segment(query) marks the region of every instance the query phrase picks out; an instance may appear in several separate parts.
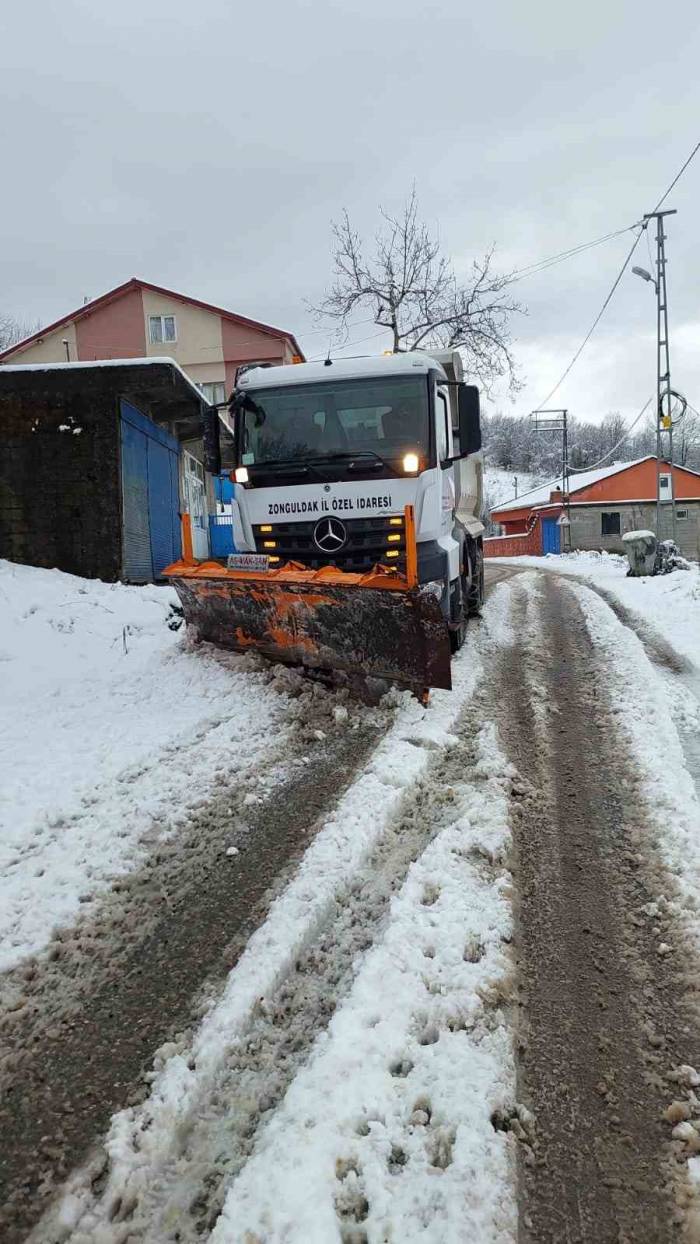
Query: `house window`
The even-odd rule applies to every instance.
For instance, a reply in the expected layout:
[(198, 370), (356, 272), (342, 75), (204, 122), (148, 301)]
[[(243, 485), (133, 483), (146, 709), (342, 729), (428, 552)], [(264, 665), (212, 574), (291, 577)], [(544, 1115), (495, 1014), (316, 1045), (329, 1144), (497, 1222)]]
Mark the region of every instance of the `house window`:
[(153, 344), (172, 342), (176, 342), (177, 338), (176, 331), (176, 321), (175, 316), (169, 315), (153, 315), (149, 317), (149, 332), (150, 342)]
[(611, 536), (620, 535), (621, 530), (620, 513), (616, 512), (604, 513), (601, 514), (601, 532), (602, 536)]
[(206, 399), (210, 404), (217, 405), (225, 402), (225, 386), (224, 382), (206, 382), (198, 384), (198, 386)]
[(671, 475), (669, 472), (664, 474), (660, 474), (659, 481), (659, 490), (661, 500), (670, 500), (671, 496)]
[(679, 520), (688, 520), (688, 510), (685, 508), (681, 508), (676, 510), (676, 518)]

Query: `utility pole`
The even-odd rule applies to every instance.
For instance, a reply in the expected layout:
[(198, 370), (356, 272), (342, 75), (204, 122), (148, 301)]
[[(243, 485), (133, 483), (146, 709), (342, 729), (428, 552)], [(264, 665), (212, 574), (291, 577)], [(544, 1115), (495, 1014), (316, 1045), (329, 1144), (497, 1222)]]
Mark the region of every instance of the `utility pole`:
[(539, 432), (562, 432), (562, 490), (567, 520), (566, 527), (569, 550), (571, 546), (570, 502), (570, 477), (568, 451), (568, 409), (540, 409), (531, 413), (530, 417), (534, 429)]
[[(677, 214), (675, 209), (644, 214), (646, 222), (655, 219), (657, 224), (657, 278), (655, 283), (657, 299), (657, 389), (656, 422), (657, 473), (656, 522), (656, 537), (658, 542), (661, 538), (661, 485), (662, 463), (662, 429), (668, 429), (669, 435), (670, 491), (672, 538), (676, 542), (676, 514), (673, 463), (672, 393), (671, 388), (667, 295), (664, 219), (667, 215)], [(667, 406), (664, 413), (664, 399)]]
[(517, 500), (518, 492), (518, 478), (516, 474), (513, 478), (514, 492), (514, 496)]

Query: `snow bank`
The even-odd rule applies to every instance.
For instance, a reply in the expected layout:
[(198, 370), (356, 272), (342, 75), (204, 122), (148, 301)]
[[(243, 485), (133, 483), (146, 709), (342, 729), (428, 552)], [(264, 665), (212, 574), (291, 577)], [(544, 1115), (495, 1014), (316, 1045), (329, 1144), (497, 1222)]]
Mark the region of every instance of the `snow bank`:
[(499, 750), (492, 725), (479, 734), (476, 765), (451, 789), (455, 817), (412, 866), (402, 892), (392, 900), (386, 933), (365, 959), (352, 990), (259, 1141), (258, 1148), (230, 1189), (221, 1217), (211, 1237), (212, 1244), (231, 1244), (251, 1239), (285, 1240), (290, 1244), (324, 1244), (361, 1221), (369, 1239), (446, 1244), (471, 1239), (484, 1243), (516, 1239), (516, 1220), (510, 1150), (505, 1134), (492, 1126), (491, 1113), (512, 1108), (516, 1086), (509, 1032), (498, 1009), (510, 965), (502, 943), (512, 935), (510, 905), (506, 896), (509, 877), (502, 866), (484, 870), (484, 859), (503, 859), (508, 842), (508, 765)]
[(55, 926), (70, 922), (81, 908), (140, 858), (139, 840), (150, 827), (167, 834), (212, 784), (217, 771), (250, 764), (268, 747), (281, 723), (284, 702), (245, 658), (188, 652), (183, 632), (167, 628), (176, 596), (169, 587), (128, 587), (0, 561), (0, 667), (3, 691), (0, 710), (0, 969), (6, 969), (46, 945)]

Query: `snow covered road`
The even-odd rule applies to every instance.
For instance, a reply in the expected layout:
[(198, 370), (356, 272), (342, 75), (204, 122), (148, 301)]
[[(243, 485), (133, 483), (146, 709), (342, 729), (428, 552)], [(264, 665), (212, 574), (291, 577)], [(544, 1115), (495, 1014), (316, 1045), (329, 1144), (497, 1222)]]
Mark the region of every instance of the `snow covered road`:
[[(681, 734), (693, 719), (682, 670), (657, 661), (614, 611), (587, 587), (498, 565), (484, 615), (455, 663), (455, 691), (433, 694), (427, 711), (406, 695), (391, 695), (377, 710), (234, 661), (244, 713), (256, 695), (277, 729), (245, 762), (218, 794), (213, 786), (163, 838), (139, 838), (114, 892), (106, 869), (93, 907), (5, 974), (4, 1136), (2, 1239), (75, 1244), (212, 1240), (214, 1244), (379, 1244), (384, 1241), (462, 1242), (669, 1240), (698, 1217), (695, 1170), (700, 1143), (698, 1005), (700, 814)], [(216, 663), (207, 653), (190, 654), (175, 637), (172, 660)]]

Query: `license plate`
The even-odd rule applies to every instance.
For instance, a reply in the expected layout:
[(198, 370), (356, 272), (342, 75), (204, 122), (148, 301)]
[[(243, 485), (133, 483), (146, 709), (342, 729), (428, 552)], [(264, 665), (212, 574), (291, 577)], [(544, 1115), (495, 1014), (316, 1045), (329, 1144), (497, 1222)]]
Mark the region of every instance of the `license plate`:
[(228, 555), (227, 562), (227, 568), (234, 570), (239, 570), (257, 572), (264, 572), (269, 570), (269, 559), (268, 555), (248, 553), (237, 553)]

